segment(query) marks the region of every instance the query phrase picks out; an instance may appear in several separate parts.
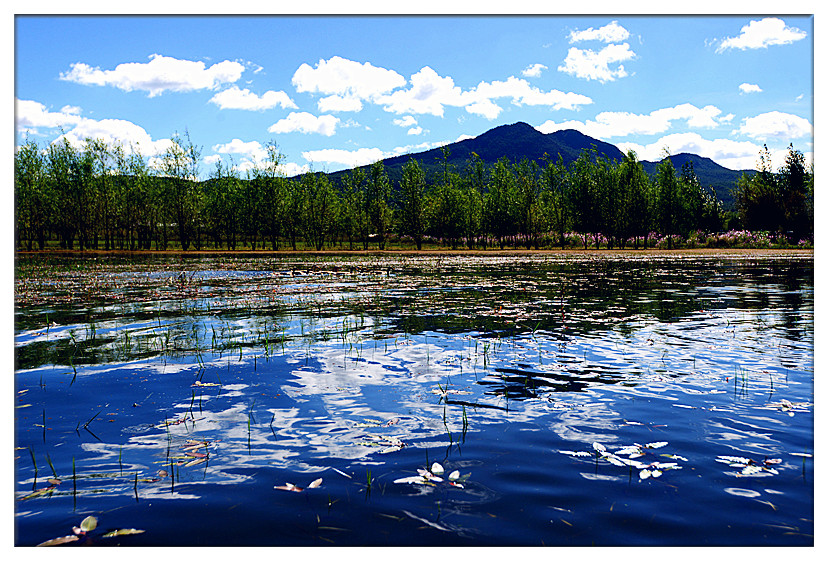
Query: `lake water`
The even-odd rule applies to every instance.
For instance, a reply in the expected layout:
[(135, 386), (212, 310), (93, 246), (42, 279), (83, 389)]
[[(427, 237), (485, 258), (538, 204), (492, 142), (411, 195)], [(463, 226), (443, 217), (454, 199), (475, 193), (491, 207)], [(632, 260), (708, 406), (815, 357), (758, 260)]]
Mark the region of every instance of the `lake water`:
[[(566, 253), (545, 255), (234, 258), (19, 258), (15, 267), (15, 543), (24, 547), (71, 534), (73, 544), (138, 546), (425, 545), (583, 546), (814, 545), (814, 255), (627, 255)], [(76, 537), (71, 529), (91, 515), (98, 528)], [(104, 537), (117, 528), (143, 531)]]

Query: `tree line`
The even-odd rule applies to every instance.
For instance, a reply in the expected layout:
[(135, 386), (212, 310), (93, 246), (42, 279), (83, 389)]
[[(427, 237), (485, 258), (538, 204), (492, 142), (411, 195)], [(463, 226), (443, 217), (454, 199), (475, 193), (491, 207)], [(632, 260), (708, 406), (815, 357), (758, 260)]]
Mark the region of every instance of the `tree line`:
[(516, 246), (539, 249), (567, 245), (575, 232), (584, 247), (639, 248), (655, 235), (666, 236), (668, 243), (697, 231), (715, 232), (734, 227), (776, 233), (795, 241), (813, 234), (813, 167), (807, 168), (802, 153), (790, 146), (784, 165), (774, 173), (766, 146), (756, 173), (743, 175), (733, 187), (736, 209), (726, 211), (712, 189), (701, 184), (690, 162), (676, 170), (668, 156), (660, 162), (651, 178), (631, 150), (620, 161), (608, 160), (591, 149), (569, 164), (547, 157), (539, 161), (501, 159), (490, 166), (473, 153), (461, 170), (449, 164), (449, 148), (443, 148), (440, 171), (428, 178), (421, 163), (413, 157), (402, 167), (400, 178), (393, 186), (382, 161), (346, 172), (334, 184), (325, 173), (309, 172), (290, 179), (277, 171), (283, 159), (275, 142), (266, 144), (266, 158), (242, 174), (237, 167), (218, 162), (205, 180), (199, 181), (201, 153), (187, 135), (174, 135), (170, 147), (151, 164), (139, 152), (91, 138), (78, 148), (64, 138), (43, 148), (29, 139), (15, 153), (15, 246), (22, 251), (51, 248), (120, 250), (213, 249), (385, 249), (390, 239), (403, 240), (421, 250), (424, 243), (437, 241), (452, 248), (482, 248)]

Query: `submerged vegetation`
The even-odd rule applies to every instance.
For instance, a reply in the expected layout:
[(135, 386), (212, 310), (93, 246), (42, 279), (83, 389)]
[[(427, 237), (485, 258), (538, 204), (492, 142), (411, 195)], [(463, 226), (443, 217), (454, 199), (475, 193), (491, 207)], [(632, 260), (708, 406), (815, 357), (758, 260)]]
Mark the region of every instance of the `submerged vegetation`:
[(489, 165), (473, 152), (462, 170), (450, 165), (448, 148), (443, 148), (440, 171), (429, 175), (424, 164), (412, 157), (403, 167), (398, 180), (391, 181), (382, 161), (332, 177), (311, 171), (292, 179), (277, 172), (283, 158), (274, 142), (267, 144), (267, 158), (247, 171), (217, 163), (207, 180), (200, 181), (200, 150), (187, 136), (176, 135), (165, 154), (148, 160), (137, 151), (91, 139), (78, 148), (65, 139), (42, 148), (30, 139), (15, 152), (15, 248), (28, 251), (52, 249), (107, 250), (352, 250), (450, 247), (454, 249), (545, 248), (813, 247), (813, 168), (807, 169), (803, 155), (791, 145), (784, 165), (774, 173), (767, 150), (761, 152), (757, 173), (743, 175), (733, 187), (735, 208), (724, 208), (712, 189), (701, 184), (689, 162), (677, 170), (666, 156), (650, 177), (632, 151), (616, 162), (586, 149), (571, 165), (550, 155), (541, 162), (501, 160)]
[(813, 256), (793, 251), (770, 255), (590, 254), (477, 255), (229, 256), (108, 255), (94, 258), (47, 255), (20, 255), (15, 264), (15, 505), (17, 545), (813, 545), (813, 450)]

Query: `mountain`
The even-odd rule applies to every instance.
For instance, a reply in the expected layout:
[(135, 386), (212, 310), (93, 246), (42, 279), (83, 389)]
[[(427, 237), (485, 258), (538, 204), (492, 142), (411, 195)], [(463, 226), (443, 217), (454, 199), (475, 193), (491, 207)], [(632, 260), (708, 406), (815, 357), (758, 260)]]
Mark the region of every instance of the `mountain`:
[[(620, 161), (623, 157), (622, 151), (614, 145), (593, 138), (574, 130), (562, 130), (547, 134), (542, 133), (527, 123), (520, 122), (512, 124), (499, 126), (475, 137), (446, 145), (449, 151), (448, 164), (457, 171), (462, 171), (474, 151), (488, 166), (505, 157), (513, 163), (525, 159), (534, 160), (541, 164), (541, 159), (546, 155), (550, 161), (557, 161), (559, 154), (567, 166), (576, 160), (582, 151), (596, 148), (597, 154), (610, 160)], [(732, 203), (730, 190), (742, 173), (720, 166), (710, 159), (692, 154), (683, 153), (670, 157), (674, 166), (678, 172), (685, 162), (692, 162), (695, 172), (703, 186), (712, 187), (727, 209)], [(393, 157), (382, 161), (392, 183), (398, 183), (403, 165), (411, 158), (415, 158), (423, 168), (428, 180), (442, 172), (443, 153), (440, 147), (423, 152)], [(644, 171), (653, 176), (658, 162), (641, 161)], [(336, 180), (349, 171), (342, 171), (328, 174), (331, 180)]]

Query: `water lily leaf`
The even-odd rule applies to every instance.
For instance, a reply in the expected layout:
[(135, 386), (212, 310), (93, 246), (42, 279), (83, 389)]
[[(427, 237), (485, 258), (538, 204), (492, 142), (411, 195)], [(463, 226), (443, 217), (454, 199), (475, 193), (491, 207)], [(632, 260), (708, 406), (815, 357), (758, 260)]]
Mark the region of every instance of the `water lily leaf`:
[(411, 476), (397, 479), (392, 482), (400, 484), (429, 484), (425, 477), (419, 476)]
[(126, 528), (124, 529), (119, 529), (112, 531), (106, 533), (101, 536), (104, 538), (109, 538), (124, 535), (131, 535), (143, 533), (146, 531), (144, 530), (132, 528)]
[(285, 485), (279, 486), (274, 486), (275, 489), (294, 492), (299, 492), (303, 491), (303, 488), (297, 486), (291, 483), (287, 482)]
[(200, 458), (194, 459), (184, 464), (183, 463), (183, 467), (189, 467), (197, 465), (203, 463), (207, 461), (206, 457), (202, 458)]
[(97, 526), (98, 521), (96, 517), (92, 516), (87, 516), (81, 523), (80, 527), (81, 531), (85, 532), (89, 532), (95, 529)]
[(309, 484), (308, 487), (309, 489), (318, 487), (322, 484), (323, 480), (322, 478), (318, 478)]
[(76, 541), (79, 539), (77, 535), (69, 535), (65, 536), (48, 540), (37, 545), (37, 547), (48, 546), (52, 546), (59, 545)]

